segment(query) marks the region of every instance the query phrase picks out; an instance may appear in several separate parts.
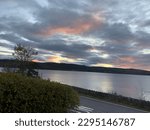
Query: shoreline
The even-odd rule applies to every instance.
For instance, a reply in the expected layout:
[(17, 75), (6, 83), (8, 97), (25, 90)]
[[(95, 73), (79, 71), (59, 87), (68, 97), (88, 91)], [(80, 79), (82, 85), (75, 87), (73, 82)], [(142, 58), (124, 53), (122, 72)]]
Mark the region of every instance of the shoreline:
[[(41, 62), (33, 62), (33, 66), (29, 66), (34, 69), (52, 70), (56, 70), (73, 71), (90, 72), (103, 73), (120, 74), (138, 75), (146, 75), (150, 76), (150, 71), (142, 69), (126, 68), (116, 68), (100, 67), (88, 66), (84, 65), (74, 64), (61, 63), (47, 62), (39, 63)], [(1, 59), (0, 62), (0, 67), (13, 68), (17, 68), (19, 64), (18, 61), (5, 59)]]

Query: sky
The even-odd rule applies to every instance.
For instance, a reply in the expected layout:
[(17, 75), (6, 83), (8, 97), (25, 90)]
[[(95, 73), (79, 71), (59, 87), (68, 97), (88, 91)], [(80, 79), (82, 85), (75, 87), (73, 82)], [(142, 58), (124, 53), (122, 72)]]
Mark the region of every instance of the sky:
[(41, 62), (46, 62), (67, 63), (84, 65), (91, 66), (113, 67), (120, 68), (129, 68), (150, 70), (150, 4), (150, 0), (0, 0), (0, 59), (12, 59), (13, 50), (16, 44), (20, 43), (26, 46), (31, 46), (38, 51), (38, 55), (34, 57), (34, 61)]

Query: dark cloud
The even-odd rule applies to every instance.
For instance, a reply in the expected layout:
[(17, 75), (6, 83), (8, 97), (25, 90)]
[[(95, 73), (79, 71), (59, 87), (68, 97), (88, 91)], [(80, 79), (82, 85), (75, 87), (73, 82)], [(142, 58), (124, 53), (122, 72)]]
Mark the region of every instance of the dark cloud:
[(126, 24), (120, 23), (114, 23), (116, 24), (111, 24), (105, 27), (104, 26), (102, 37), (104, 37), (104, 39), (109, 39), (111, 42), (111, 40), (114, 41), (120, 41), (118, 42), (128, 41), (133, 38), (133, 34), (131, 33), (130, 29)]
[(138, 44), (137, 46), (141, 47), (142, 48), (150, 48), (150, 33), (145, 32), (141, 31), (137, 31), (139, 32), (136, 32), (136, 40)]
[[(134, 0), (126, 0), (122, 1), (118, 0), (107, 0), (103, 1), (97, 0), (50, 0), (28, 0), (24, 1), (18, 0), (0, 0), (0, 56), (4, 58), (11, 58), (9, 53), (13, 48), (16, 43), (21, 43), (27, 45), (31, 45), (39, 51), (39, 57), (36, 59), (42, 61), (47, 61), (49, 57), (60, 54), (62, 58), (61, 62), (70, 62), (66, 60), (67, 58), (74, 59), (74, 62), (79, 64), (92, 65), (101, 63), (113, 65), (117, 67), (130, 67), (150, 69), (148, 68), (149, 62), (150, 38), (150, 31), (149, 27), (150, 23), (150, 17), (149, 10), (150, 12), (149, 0), (142, 0), (138, 1)], [(5, 47), (5, 50), (1, 49)], [(147, 50), (145, 53), (145, 48)]]
[(65, 41), (55, 40), (42, 44), (39, 44), (38, 48), (41, 48), (47, 50), (56, 52), (60, 53), (64, 56), (66, 57), (77, 58), (85, 58), (89, 56), (90, 55), (92, 54), (88, 51), (93, 48), (91, 47), (93, 46), (82, 44), (69, 44), (67, 45)]
[(139, 63), (143, 65), (144, 66), (150, 67), (149, 66), (150, 62), (149, 57), (150, 59), (150, 54), (142, 54), (137, 56), (136, 57), (136, 64), (140, 64)]
[(149, 19), (145, 21), (140, 25), (143, 27), (149, 27), (150, 25), (150, 19)]
[(137, 50), (131, 49), (135, 47), (133, 46), (128, 45), (130, 44), (124, 43), (119, 44), (117, 43), (110, 43), (106, 42), (104, 46), (97, 47), (101, 50), (102, 50), (107, 53), (111, 55), (119, 55), (117, 56), (121, 55), (125, 55), (128, 54), (132, 55), (136, 53), (136, 51)]
[(94, 31), (89, 33), (91, 33), (98, 37), (99, 37), (107, 41), (114, 42), (121, 44), (125, 42), (129, 42), (130, 40), (134, 40), (134, 35), (131, 31), (130, 27), (126, 24), (120, 23), (115, 23), (111, 24), (107, 23), (104, 23), (102, 27), (101, 25), (97, 30), (91, 30)]
[(87, 64), (90, 65), (92, 65), (100, 63), (111, 63), (110, 59), (112, 58), (107, 58), (107, 60), (101, 57), (97, 56), (91, 56), (86, 59), (88, 59), (87, 62), (88, 60)]
[[(3, 42), (5, 41), (1, 42), (0, 41), (0, 46), (3, 47), (5, 47), (9, 49), (12, 49), (12, 44), (11, 44), (7, 41)], [(7, 42), (7, 43), (6, 44), (6, 42)]]

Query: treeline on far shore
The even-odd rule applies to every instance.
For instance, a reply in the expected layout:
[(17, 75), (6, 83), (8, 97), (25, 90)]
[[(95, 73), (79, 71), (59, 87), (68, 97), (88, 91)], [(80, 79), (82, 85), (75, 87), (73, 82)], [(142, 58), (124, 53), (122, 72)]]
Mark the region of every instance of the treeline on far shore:
[[(55, 63), (47, 62), (41, 63), (33, 62), (31, 67), (33, 67), (33, 69), (39, 69), (56, 70), (60, 70), (71, 71), (75, 71), (92, 72), (108, 73), (121, 74), (126, 74), (143, 75), (150, 75), (150, 71), (141, 70), (137, 69), (130, 69), (114, 68), (110, 68), (100, 67), (96, 67), (81, 65), (73, 64), (59, 63)], [(5, 59), (1, 60), (0, 61), (0, 67), (10, 67), (14, 68), (18, 67), (19, 64), (18, 61), (14, 60), (10, 60)]]
[(90, 97), (106, 101), (115, 103), (131, 107), (143, 110), (149, 112), (150, 112), (150, 101), (146, 101), (141, 99), (140, 101), (140, 99), (136, 99), (128, 97), (123, 97), (125, 96), (118, 95), (115, 93), (110, 94), (108, 93), (99, 92), (91, 90), (87, 90), (82, 88), (74, 87), (73, 85), (74, 90), (75, 90), (81, 95)]

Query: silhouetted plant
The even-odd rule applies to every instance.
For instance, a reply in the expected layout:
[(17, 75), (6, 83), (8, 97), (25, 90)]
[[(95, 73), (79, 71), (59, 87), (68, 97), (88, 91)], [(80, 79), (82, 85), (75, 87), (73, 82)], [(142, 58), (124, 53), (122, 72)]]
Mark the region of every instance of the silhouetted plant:
[(34, 56), (38, 55), (38, 52), (34, 50), (31, 46), (25, 46), (21, 44), (17, 44), (14, 48), (14, 53), (12, 53), (12, 54), (17, 61), (18, 61), (17, 64), (18, 68), (17, 72), (21, 73), (21, 74), (33, 77), (38, 77), (38, 73), (39, 72), (35, 71), (34, 67), (35, 69), (34, 65), (35, 65), (33, 61), (32, 63), (32, 61), (34, 57)]

